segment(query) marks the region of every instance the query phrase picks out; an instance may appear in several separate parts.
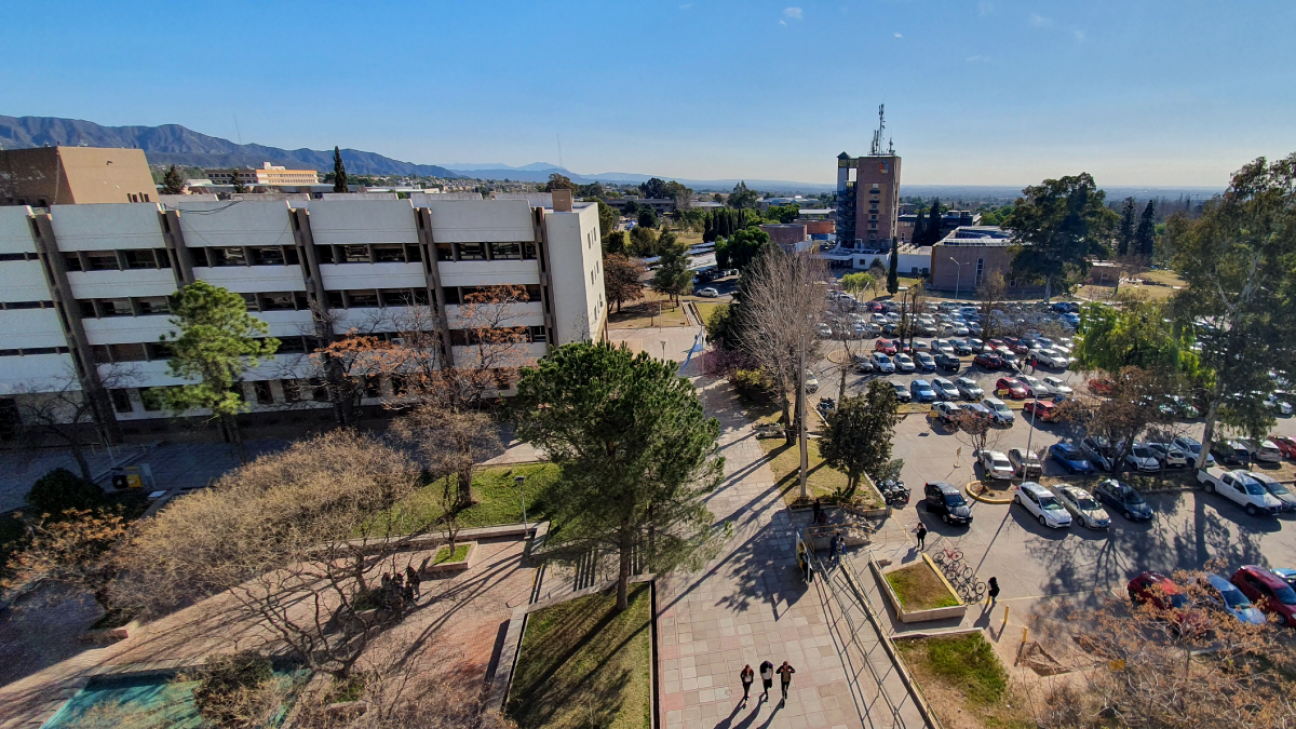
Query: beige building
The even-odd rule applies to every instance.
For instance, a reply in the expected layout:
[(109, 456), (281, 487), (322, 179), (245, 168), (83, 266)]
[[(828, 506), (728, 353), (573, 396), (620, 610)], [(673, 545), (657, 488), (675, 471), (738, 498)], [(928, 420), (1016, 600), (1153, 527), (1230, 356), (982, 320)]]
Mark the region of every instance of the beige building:
[(261, 168), (213, 169), (205, 170), (206, 175), (215, 185), (233, 185), (233, 175), (237, 172), (242, 183), (248, 187), (259, 186), (295, 186), (320, 184), (318, 171), (312, 170), (295, 170), (265, 162)]
[(157, 202), (157, 192), (143, 151), (138, 149), (75, 147), (44, 147), (0, 151), (0, 204), (29, 205), (42, 208), (55, 205), (104, 203)]

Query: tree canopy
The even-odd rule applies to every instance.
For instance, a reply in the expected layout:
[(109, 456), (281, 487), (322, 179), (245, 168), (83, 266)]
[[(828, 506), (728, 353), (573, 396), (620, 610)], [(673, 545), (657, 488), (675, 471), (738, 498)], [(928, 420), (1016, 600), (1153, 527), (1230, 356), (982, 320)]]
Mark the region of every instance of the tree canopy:
[(749, 227), (735, 232), (726, 240), (717, 241), (716, 247), (717, 255), (717, 266), (723, 256), (725, 268), (731, 267), (743, 271), (770, 243), (770, 238), (768, 233), (756, 227)]
[(667, 232), (660, 237), (660, 259), (652, 280), (654, 290), (671, 297), (677, 302), (679, 296), (689, 291), (693, 281), (693, 273), (689, 267), (689, 258), (686, 245), (677, 242), (674, 233)]
[(334, 156), (334, 175), (333, 180), (335, 193), (345, 193), (349, 190), (348, 185), (347, 174), (340, 151), (339, 147), (335, 145)]
[(619, 313), (624, 301), (632, 301), (642, 298), (645, 286), (640, 280), (647, 269), (641, 262), (621, 254), (610, 254), (604, 257), (604, 275), (606, 299), (610, 304), (615, 304)]
[(177, 195), (183, 194), (184, 182), (176, 165), (172, 164), (164, 175), (162, 194)]
[(846, 473), (848, 479), (847, 496), (853, 495), (864, 473), (880, 479), (888, 470), (891, 460), (894, 428), (899, 423), (899, 402), (889, 381), (875, 379), (870, 382), (864, 395), (842, 398), (835, 409), (826, 416), (827, 426), (818, 442), (820, 453), (826, 464)]
[(784, 224), (791, 223), (796, 220), (800, 213), (800, 206), (795, 203), (784, 205), (770, 205), (765, 212), (765, 216), (771, 220)]
[(1108, 255), (1108, 246), (1119, 216), (1104, 205), (1105, 192), (1097, 189), (1093, 179), (1087, 172), (1073, 176), (1044, 180), (1042, 184), (1026, 188), (1002, 226), (1012, 232), (1018, 245), (1012, 263), (1012, 272), (1020, 280), (1042, 281), (1045, 285), (1045, 298), (1050, 299), (1054, 283), (1066, 285), (1088, 273), (1091, 257)]
[(729, 207), (737, 209), (755, 209), (758, 196), (757, 192), (748, 188), (743, 180), (735, 185), (727, 199), (727, 203)]

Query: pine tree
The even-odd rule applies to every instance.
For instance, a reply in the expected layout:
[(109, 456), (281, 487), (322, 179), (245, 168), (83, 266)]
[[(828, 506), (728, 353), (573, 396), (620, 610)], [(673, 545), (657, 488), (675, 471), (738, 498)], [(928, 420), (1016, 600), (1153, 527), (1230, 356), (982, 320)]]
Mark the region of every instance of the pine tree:
[(343, 193), (348, 192), (347, 175), (343, 161), (340, 152), (340, 148), (335, 145), (334, 160), (334, 192), (339, 192)]
[(922, 211), (917, 211), (915, 215), (915, 220), (913, 232), (911, 238), (911, 243), (916, 246), (922, 245), (926, 235), (925, 217)]
[(926, 245), (933, 245), (941, 239), (943, 226), (943, 219), (940, 207), (940, 202), (938, 198), (933, 201), (932, 206), (930, 210), (926, 232), (926, 239), (923, 244)]
[(714, 215), (708, 214), (704, 219), (704, 224), (703, 241), (707, 243), (715, 242), (717, 237), (714, 225)]
[(1133, 197), (1128, 197), (1124, 202), (1122, 210), (1122, 218), (1118, 236), (1118, 256), (1122, 258), (1128, 255), (1135, 236), (1135, 201)]
[(184, 181), (181, 177), (176, 165), (171, 165), (165, 174), (163, 180), (163, 194), (174, 195), (183, 194)]
[(1150, 259), (1154, 252), (1155, 226), (1155, 203), (1150, 199), (1142, 214), (1134, 236), (1134, 251), (1143, 258)]
[(887, 290), (893, 297), (899, 289), (898, 272), (898, 246), (893, 241), (891, 252), (887, 277)]
[(243, 182), (241, 176), (241, 168), (235, 168), (231, 169), (232, 187), (232, 191), (235, 193), (244, 193), (248, 192), (248, 188)]

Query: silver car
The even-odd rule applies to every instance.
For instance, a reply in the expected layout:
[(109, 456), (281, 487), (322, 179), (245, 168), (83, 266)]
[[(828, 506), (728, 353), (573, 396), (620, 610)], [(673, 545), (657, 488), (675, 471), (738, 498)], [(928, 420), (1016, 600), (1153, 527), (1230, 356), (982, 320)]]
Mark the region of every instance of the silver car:
[(956, 379), (955, 384), (960, 395), (969, 400), (975, 401), (979, 400), (983, 397), (984, 393), (981, 387), (972, 379), (965, 377)]
[(1111, 524), (1110, 516), (1100, 504), (1086, 491), (1078, 487), (1066, 484), (1058, 484), (1051, 488), (1053, 492), (1071, 514), (1083, 525), (1092, 529), (1108, 529)]

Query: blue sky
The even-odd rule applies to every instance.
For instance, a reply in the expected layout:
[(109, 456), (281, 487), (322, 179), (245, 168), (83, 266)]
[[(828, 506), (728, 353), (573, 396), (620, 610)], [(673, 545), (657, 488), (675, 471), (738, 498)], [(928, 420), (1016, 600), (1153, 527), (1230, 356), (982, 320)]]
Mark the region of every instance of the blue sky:
[(691, 178), (736, 177), (831, 182), (838, 152), (867, 153), (879, 103), (886, 103), (888, 123), (908, 183), (1014, 185), (1086, 170), (1106, 185), (1224, 186), (1230, 172), (1254, 157), (1296, 152), (1296, 2), (1268, 2), (1032, 2), (984, 1), (760, 2), (497, 2), (134, 3), (74, 2), (9, 4), (0, 28), (0, 113), (83, 118), (108, 125), (177, 123), (217, 136), (241, 140), (283, 147), (355, 147), (418, 163), (558, 161), (558, 135), (565, 167), (584, 173), (619, 171)]

